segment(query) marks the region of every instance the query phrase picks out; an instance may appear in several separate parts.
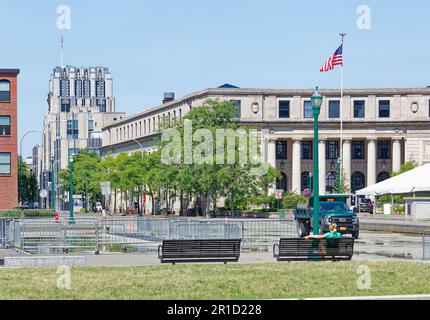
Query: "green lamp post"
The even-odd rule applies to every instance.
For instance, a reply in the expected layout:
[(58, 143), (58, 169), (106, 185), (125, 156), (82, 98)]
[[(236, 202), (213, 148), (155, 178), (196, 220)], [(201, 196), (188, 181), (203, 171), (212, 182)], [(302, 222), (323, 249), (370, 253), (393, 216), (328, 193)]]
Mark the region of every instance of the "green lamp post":
[(55, 194), (55, 179), (54, 162), (54, 157), (52, 157), (50, 158), (51, 166), (51, 195), (52, 211), (55, 215), (55, 208), (56, 204), (55, 203), (56, 199)]
[(341, 186), (341, 178), (342, 180), (341, 173), (341, 161), (340, 156), (337, 160), (337, 176), (338, 184), (337, 193), (342, 193)]
[(69, 167), (70, 171), (69, 178), (69, 222), (68, 220), (69, 224), (75, 223), (74, 222), (74, 214), (73, 187), (73, 159), (71, 156), (69, 159)]
[(316, 91), (311, 97), (312, 109), (314, 117), (314, 130), (313, 149), (314, 157), (313, 190), (313, 211), (314, 215), (313, 220), (313, 234), (318, 236), (319, 232), (319, 209), (320, 205), (319, 200), (319, 157), (318, 145), (319, 141), (318, 136), (318, 118), (319, 116), (323, 98), (316, 87)]

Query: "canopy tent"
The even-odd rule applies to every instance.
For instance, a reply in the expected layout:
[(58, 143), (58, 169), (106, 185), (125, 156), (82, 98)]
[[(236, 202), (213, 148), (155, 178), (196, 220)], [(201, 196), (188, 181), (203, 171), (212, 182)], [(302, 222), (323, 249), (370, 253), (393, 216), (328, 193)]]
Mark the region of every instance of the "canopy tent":
[(426, 164), (421, 166), (373, 185), (367, 187), (356, 192), (357, 195), (373, 195), (396, 194), (400, 194), (420, 192), (430, 192), (430, 164)]

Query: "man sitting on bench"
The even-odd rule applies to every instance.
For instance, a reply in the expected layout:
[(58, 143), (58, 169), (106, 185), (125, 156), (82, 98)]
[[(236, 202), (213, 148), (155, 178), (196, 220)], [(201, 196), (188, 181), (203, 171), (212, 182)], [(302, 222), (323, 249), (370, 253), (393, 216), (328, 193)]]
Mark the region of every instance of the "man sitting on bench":
[(337, 224), (335, 223), (331, 223), (329, 227), (330, 232), (326, 233), (322, 235), (310, 235), (303, 238), (305, 239), (338, 239), (342, 237), (341, 233), (337, 232)]

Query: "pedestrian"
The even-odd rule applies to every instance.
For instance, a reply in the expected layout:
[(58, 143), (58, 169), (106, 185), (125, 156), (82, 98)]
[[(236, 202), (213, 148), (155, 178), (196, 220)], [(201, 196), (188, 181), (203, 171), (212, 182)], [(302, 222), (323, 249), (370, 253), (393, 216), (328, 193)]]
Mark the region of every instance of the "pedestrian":
[(326, 239), (324, 238), (330, 239), (337, 238), (341, 238), (341, 233), (337, 232), (337, 224), (335, 223), (331, 223), (329, 227), (329, 232), (321, 235), (310, 235), (303, 238), (306, 239)]

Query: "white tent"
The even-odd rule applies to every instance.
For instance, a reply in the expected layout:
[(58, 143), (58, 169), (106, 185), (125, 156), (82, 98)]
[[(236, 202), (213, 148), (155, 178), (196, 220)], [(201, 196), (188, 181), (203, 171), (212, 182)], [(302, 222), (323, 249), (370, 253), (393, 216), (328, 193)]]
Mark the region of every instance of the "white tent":
[(425, 191), (430, 192), (430, 164), (426, 164), (419, 167), (413, 169), (404, 173), (393, 177), (376, 184), (367, 187), (356, 192), (357, 195), (373, 195), (396, 194), (412, 193), (417, 192), (421, 192)]

